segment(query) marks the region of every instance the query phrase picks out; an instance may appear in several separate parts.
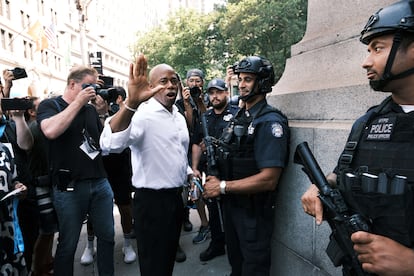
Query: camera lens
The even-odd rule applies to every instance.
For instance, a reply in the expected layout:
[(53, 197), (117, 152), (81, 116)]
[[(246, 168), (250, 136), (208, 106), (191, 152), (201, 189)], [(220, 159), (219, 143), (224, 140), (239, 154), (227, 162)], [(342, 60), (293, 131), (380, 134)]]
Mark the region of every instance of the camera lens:
[(194, 98), (195, 98), (199, 97), (201, 93), (201, 89), (199, 87), (195, 86), (193, 87), (191, 87), (190, 90), (190, 95)]

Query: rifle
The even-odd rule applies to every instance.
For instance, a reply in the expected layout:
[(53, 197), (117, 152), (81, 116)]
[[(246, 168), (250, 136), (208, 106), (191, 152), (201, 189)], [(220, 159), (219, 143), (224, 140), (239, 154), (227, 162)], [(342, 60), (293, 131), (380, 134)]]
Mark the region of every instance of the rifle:
[(214, 137), (210, 136), (208, 132), (207, 120), (206, 119), (205, 112), (201, 117), (202, 123), (202, 127), (204, 139), (205, 147), (206, 145), (207, 159), (207, 175), (218, 176), (219, 174), (215, 152), (213, 142)]
[(344, 275), (355, 275), (360, 276), (373, 275), (364, 271), (357, 257), (357, 253), (353, 250), (353, 243), (350, 238), (353, 232), (362, 231), (370, 232), (370, 223), (361, 215), (356, 213), (352, 214), (339, 190), (330, 186), (320, 168), (307, 143), (303, 142), (296, 147), (294, 158), (294, 163), (302, 165), (302, 169), (313, 183), (317, 186), (320, 192), (318, 196), (322, 203), (324, 210), (324, 218), (328, 223), (332, 231), (330, 238), (330, 242), (326, 251), (331, 260), (335, 266), (343, 265), (343, 269)]
[[(202, 126), (204, 138), (203, 137), (206, 148), (207, 156), (207, 175), (218, 176), (219, 176), (219, 173), (217, 163), (213, 141), (215, 138), (209, 135), (208, 130), (207, 122), (206, 117), (204, 112), (201, 117)], [(217, 203), (218, 212), (219, 216), (221, 231), (224, 232), (222, 213), (221, 208), (220, 201), (220, 197), (217, 197), (216, 203)], [(203, 182), (205, 181), (205, 177), (203, 177)], [(206, 183), (202, 183), (203, 186)], [(211, 203), (211, 198), (210, 201)]]

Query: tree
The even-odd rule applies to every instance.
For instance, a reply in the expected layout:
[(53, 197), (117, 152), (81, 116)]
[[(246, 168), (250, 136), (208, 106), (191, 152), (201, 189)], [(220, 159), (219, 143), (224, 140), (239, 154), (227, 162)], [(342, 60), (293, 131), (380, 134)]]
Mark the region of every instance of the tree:
[(290, 57), (290, 47), (300, 39), (303, 35), (306, 23), (305, 14), (307, 1), (303, 0), (273, 1), (247, 0), (243, 0), (236, 3), (229, 3), (227, 6), (227, 16), (222, 19), (220, 23), (223, 35), (228, 38), (229, 50), (238, 60), (243, 56), (256, 54), (264, 56), (271, 60), (274, 66), (277, 80), (283, 72), (286, 58)]
[(207, 79), (214, 77), (224, 77), (226, 66), (235, 62), (244, 56), (256, 54), (267, 57), (274, 64), (276, 77), (280, 78), (284, 69), (285, 61), (290, 55), (290, 46), (301, 39), (305, 30), (307, 1), (303, 0), (250, 0), (232, 1), (228, 0), (226, 7), (217, 7), (211, 14), (203, 15), (193, 10), (180, 10), (169, 18), (164, 28), (159, 27), (138, 36), (137, 43), (134, 49), (134, 53), (143, 52), (148, 56), (150, 65), (161, 63), (171, 64), (182, 76), (189, 68), (199, 68), (206, 72)]

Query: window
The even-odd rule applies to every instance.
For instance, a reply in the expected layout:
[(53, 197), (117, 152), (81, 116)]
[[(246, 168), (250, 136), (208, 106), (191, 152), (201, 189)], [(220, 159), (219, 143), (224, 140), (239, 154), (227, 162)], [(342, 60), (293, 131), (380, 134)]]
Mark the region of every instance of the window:
[(12, 51), (13, 53), (13, 47), (14, 41), (13, 43), (14, 37), (13, 39), (13, 34), (9, 33), (8, 36), (8, 47), (11, 53)]
[(24, 48), (24, 57), (25, 59), (29, 59), (30, 53), (29, 55), (28, 50), (29, 46), (28, 48), (28, 42), (24, 40), (23, 42), (24, 46), (23, 44)]
[(25, 12), (21, 11), (20, 12), (21, 24), (23, 28), (24, 26), (24, 13)]
[(1, 35), (0, 33), (1, 37), (1, 47), (4, 49), (6, 49), (6, 35), (5, 30), (1, 29)]
[(7, 18), (8, 19), (10, 20), (11, 19), (10, 2), (7, 0), (5, 2), (5, 14)]
[(46, 15), (45, 14), (44, 8), (45, 10), (44, 1), (42, 0), (40, 2), (40, 10), (39, 11), (42, 16)]

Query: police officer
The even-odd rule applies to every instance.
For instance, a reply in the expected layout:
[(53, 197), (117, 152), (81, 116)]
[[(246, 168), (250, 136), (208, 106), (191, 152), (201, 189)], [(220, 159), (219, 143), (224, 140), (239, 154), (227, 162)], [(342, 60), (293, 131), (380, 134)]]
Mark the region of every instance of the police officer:
[[(414, 202), (413, 195), (414, 171), (413, 167), (414, 145), (414, 119), (413, 115), (414, 107), (414, 1), (406, 1), (397, 2), (380, 10), (371, 16), (361, 34), (360, 41), (368, 46), (368, 55), (361, 66), (366, 70), (371, 87), (376, 91), (393, 92), (380, 105), (372, 108), (354, 123), (344, 150), (333, 173), (327, 176), (328, 182), (339, 187), (350, 207), (372, 220), (371, 233), (360, 231), (353, 233), (351, 237), (363, 270), (380, 275), (414, 275), (414, 245), (413, 208)], [(302, 204), (305, 212), (316, 217), (317, 224), (322, 223), (323, 211), (316, 186), (312, 184), (302, 197)], [(360, 185), (353, 185), (351, 190), (346, 181), (350, 175), (358, 177)], [(343, 270), (347, 272), (347, 267), (343, 264)]]
[[(209, 102), (212, 108), (208, 109), (203, 115), (205, 119), (208, 135), (215, 138), (220, 138), (224, 128), (228, 125), (231, 119), (237, 112), (239, 108), (235, 105), (231, 105), (229, 102), (229, 93), (225, 81), (221, 79), (215, 78), (208, 83), (207, 90), (207, 94), (209, 98)], [(225, 244), (222, 214), (221, 201), (215, 198), (207, 201), (206, 204), (209, 212), (209, 223), (211, 234), (211, 241), (207, 249), (200, 253), (200, 261), (208, 261), (218, 256), (225, 254)], [(193, 158), (193, 167), (194, 175), (200, 175), (198, 168), (202, 168), (203, 171), (210, 171), (206, 168), (207, 162), (206, 150), (201, 156), (201, 149), (199, 153), (199, 158)], [(202, 143), (200, 148), (204, 147)]]
[(243, 59), (234, 66), (234, 72), (238, 75), (240, 98), (245, 104), (232, 120), (220, 139), (222, 144), (217, 151), (219, 157), (218, 164), (220, 176), (208, 176), (205, 186), (204, 196), (208, 198), (219, 196), (223, 199), (224, 227), (229, 261), (232, 268), (232, 275), (269, 275), (271, 260), (271, 237), (273, 232), (274, 194), (283, 169), (287, 164), (289, 149), (289, 130), (287, 118), (279, 111), (267, 104), (266, 93), (271, 92), (275, 79), (272, 64), (265, 58), (258, 56), (250, 56)]

